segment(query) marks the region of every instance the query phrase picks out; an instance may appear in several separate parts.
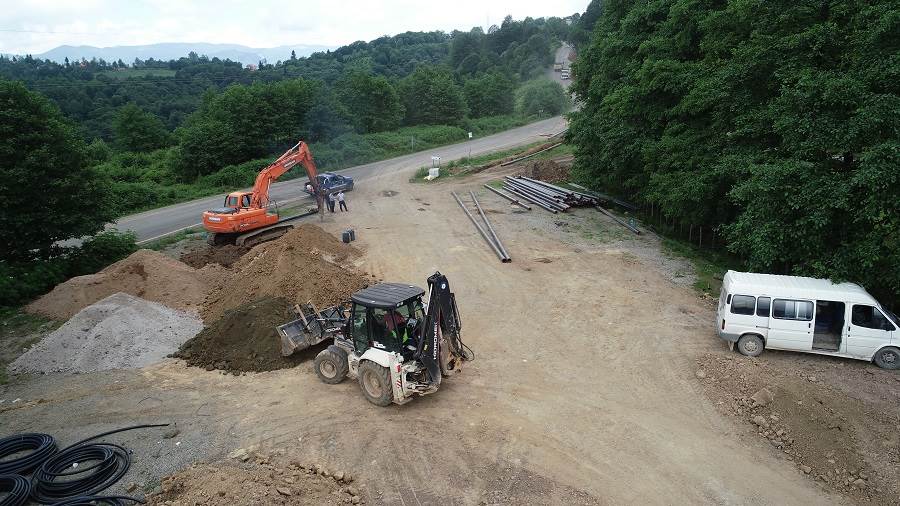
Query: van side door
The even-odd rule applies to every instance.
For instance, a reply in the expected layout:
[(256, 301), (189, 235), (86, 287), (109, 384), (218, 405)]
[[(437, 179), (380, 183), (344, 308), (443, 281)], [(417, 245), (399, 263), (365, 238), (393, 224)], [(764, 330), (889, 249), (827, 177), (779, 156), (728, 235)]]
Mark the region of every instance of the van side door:
[(895, 326), (887, 319), (879, 309), (871, 305), (859, 304), (853, 304), (851, 310), (851, 317), (847, 329), (847, 354), (869, 360), (878, 348), (891, 342), (892, 333), (896, 330)]
[(786, 299), (774, 298), (772, 302), (771, 315), (769, 322), (769, 335), (766, 344), (766, 348), (772, 348), (799, 351), (811, 351), (813, 339), (813, 322), (815, 305), (812, 301), (806, 300)]
[(726, 302), (725, 310), (728, 312), (724, 317), (726, 321), (726, 325), (725, 329), (728, 333), (740, 336), (747, 333), (757, 333), (755, 312), (756, 302), (756, 297), (748, 295), (738, 294), (734, 294), (730, 296), (730, 303)]

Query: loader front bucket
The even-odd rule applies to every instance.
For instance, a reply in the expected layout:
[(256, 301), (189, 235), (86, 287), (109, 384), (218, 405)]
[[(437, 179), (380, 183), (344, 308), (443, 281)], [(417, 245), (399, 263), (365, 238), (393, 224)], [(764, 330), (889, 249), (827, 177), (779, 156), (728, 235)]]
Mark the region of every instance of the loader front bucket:
[(302, 319), (298, 319), (276, 327), (281, 341), (281, 352), (284, 357), (289, 356), (297, 351), (305, 349), (310, 346), (308, 338), (310, 335)]

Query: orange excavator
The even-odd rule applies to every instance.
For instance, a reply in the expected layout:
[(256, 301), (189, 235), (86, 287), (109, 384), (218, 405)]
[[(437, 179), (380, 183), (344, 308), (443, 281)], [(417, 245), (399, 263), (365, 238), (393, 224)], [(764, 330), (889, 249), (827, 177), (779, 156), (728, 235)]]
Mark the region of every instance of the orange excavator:
[[(224, 207), (203, 212), (203, 226), (209, 233), (208, 242), (213, 245), (235, 244), (239, 246), (250, 246), (282, 236), (293, 226), (289, 221), (322, 211), (323, 200), (317, 180), (317, 170), (312, 156), (306, 142), (300, 141), (271, 164), (259, 172), (251, 192), (233, 192), (226, 196)], [(284, 218), (280, 217), (277, 203), (269, 199), (270, 184), (299, 163), (304, 167), (317, 200), (317, 207), (299, 215)]]

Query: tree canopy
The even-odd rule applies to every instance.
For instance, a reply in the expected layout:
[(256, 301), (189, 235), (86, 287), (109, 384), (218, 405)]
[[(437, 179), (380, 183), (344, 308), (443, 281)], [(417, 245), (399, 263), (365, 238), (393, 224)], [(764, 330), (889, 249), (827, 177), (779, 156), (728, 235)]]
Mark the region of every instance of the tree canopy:
[(76, 237), (87, 236), (99, 231), (115, 214), (101, 180), (90, 167), (86, 146), (56, 106), (40, 94), (27, 90), (23, 84), (0, 80), (0, 196), (7, 210), (0, 214), (0, 240), (4, 244), (0, 260), (18, 262), (37, 257), (48, 257), (56, 242)]
[(751, 3), (674, 0), (635, 3), (605, 0), (590, 43), (579, 53), (573, 87), (583, 106), (573, 114), (568, 138), (576, 145), (576, 172), (586, 181), (659, 208), (671, 220), (713, 228), (727, 240), (728, 248), (746, 261), (748, 269), (854, 280), (895, 301), (900, 294), (900, 183), (897, 168), (900, 157), (900, 36), (900, 5), (889, 1), (833, 0), (814, 4), (781, 0)]

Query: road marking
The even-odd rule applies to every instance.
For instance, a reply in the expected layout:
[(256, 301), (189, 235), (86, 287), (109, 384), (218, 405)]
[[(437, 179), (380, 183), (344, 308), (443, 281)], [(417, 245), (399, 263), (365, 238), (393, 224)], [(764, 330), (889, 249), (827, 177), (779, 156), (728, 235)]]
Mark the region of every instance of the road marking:
[(157, 236), (139, 241), (136, 242), (138, 245), (168, 236), (179, 232), (188, 229), (202, 225), (202, 222), (187, 226), (168, 232), (162, 234)]

